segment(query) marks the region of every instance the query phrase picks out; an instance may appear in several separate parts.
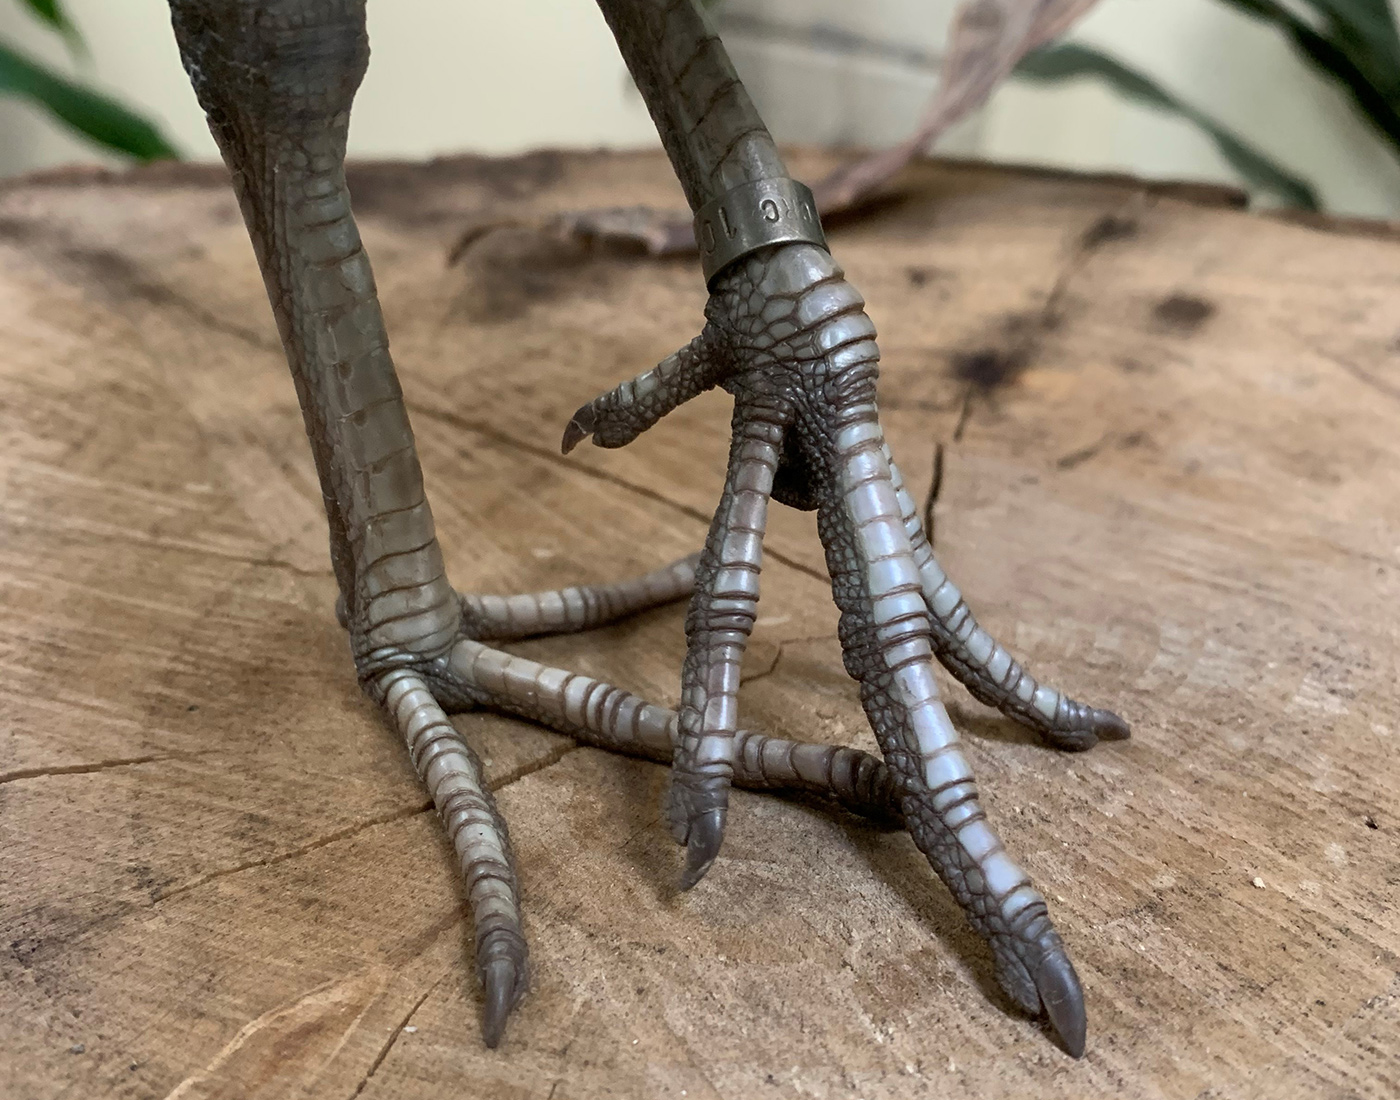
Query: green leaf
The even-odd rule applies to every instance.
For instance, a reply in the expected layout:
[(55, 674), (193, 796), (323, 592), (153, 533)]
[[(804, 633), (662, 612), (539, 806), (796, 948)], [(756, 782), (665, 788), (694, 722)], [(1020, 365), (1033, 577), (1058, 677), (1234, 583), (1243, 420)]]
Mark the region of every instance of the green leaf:
[[(1393, 111), (1400, 110), (1400, 38), (1388, 0), (1308, 0), (1320, 15), (1320, 35), (1339, 51), (1356, 70), (1389, 104)], [(1346, 74), (1326, 73), (1334, 79)]]
[(80, 31), (57, 0), (19, 0), (23, 5), (28, 8), (35, 17), (47, 24), (62, 35), (72, 57), (86, 60), (89, 56)]
[(1248, 183), (1281, 197), (1288, 204), (1316, 211), (1319, 205), (1316, 194), (1311, 185), (1279, 166), (1193, 106), (1178, 99), (1145, 76), (1112, 57), (1085, 46), (1072, 43), (1048, 45), (1022, 59), (1015, 72), (1018, 76), (1041, 82), (1055, 82), (1088, 77), (1102, 80), (1123, 96), (1172, 112), (1190, 121), (1207, 134), (1225, 159)]
[(1276, 0), (1221, 0), (1247, 14), (1279, 27), (1302, 58), (1325, 76), (1338, 83), (1364, 117), (1371, 122), (1394, 150), (1400, 154), (1400, 52), (1389, 43), (1394, 36), (1394, 21), (1387, 8), (1386, 19), (1393, 34), (1357, 32), (1357, 24), (1375, 29), (1380, 13), (1374, 0), (1310, 0), (1321, 15), (1324, 31), (1320, 31)]
[(1388, 0), (1307, 0), (1320, 14), (1324, 22), (1332, 31), (1331, 37), (1346, 49), (1351, 43), (1357, 51), (1369, 54), (1379, 61), (1400, 67), (1400, 33), (1397, 29), (1394, 14)]
[(74, 33), (75, 29), (71, 21), (57, 0), (21, 0), (24, 6), (28, 7), (37, 18), (49, 24), (55, 29), (65, 34)]
[(179, 154), (155, 125), (115, 101), (72, 82), (0, 42), (0, 94), (12, 94), (30, 99), (73, 128), (106, 148), (127, 154), (139, 160), (178, 159)]

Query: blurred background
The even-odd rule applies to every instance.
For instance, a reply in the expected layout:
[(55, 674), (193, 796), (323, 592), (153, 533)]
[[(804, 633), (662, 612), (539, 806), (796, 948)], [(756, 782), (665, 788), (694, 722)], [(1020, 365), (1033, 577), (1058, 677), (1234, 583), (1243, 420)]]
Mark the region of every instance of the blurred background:
[[(654, 147), (656, 136), (593, 0), (369, 0), (372, 62), (352, 119), (352, 156), (420, 158), (457, 152), (510, 153), (538, 147)], [(1205, 118), (1271, 167), (1309, 185), (1319, 206), (1334, 214), (1400, 218), (1400, 145), (1357, 107), (1356, 97), (1304, 56), (1288, 18), (1327, 31), (1317, 12), (1347, 12), (1378, 31), (1381, 83), (1400, 80), (1400, 64), (1389, 66), (1396, 0), (1102, 0), (1065, 40), (1116, 60), (1177, 106)], [(779, 140), (868, 148), (894, 143), (911, 132), (934, 87), (955, 0), (720, 0), (709, 5), (741, 73)], [(152, 134), (189, 159), (213, 159), (217, 155), (176, 54), (165, 0), (0, 0), (0, 93), (0, 156), (0, 176), (76, 162), (127, 162), (58, 122), (42, 103), (56, 75), (122, 103), (154, 126)], [(984, 108), (945, 137), (937, 151), (1000, 161), (1253, 185), (1264, 203), (1281, 201), (1227, 155), (1199, 122), (1097, 79), (1035, 79), (1033, 70), (1002, 86)], [(1390, 101), (1400, 119), (1400, 96)]]

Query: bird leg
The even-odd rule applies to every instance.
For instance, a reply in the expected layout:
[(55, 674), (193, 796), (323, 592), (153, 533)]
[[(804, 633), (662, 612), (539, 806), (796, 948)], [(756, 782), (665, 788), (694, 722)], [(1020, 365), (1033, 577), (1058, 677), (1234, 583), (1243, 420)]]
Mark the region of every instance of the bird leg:
[(716, 384), (734, 396), (733, 439), (725, 488), (700, 560), (689, 616), (669, 809), (674, 833), (687, 849), (681, 885), (692, 887), (715, 861), (722, 843), (729, 785), (737, 773), (738, 670), (758, 599), (762, 540), (768, 499), (816, 511), (840, 623), (842, 653), (898, 790), (899, 810), (913, 839), (994, 951), (1000, 985), (1023, 1011), (1045, 1014), (1070, 1054), (1084, 1052), (1087, 1021), (1079, 981), (1041, 896), (992, 831), (933, 675), (935, 655), (976, 695), (1063, 748), (1082, 748), (1129, 732), (1117, 715), (1080, 704), (1031, 678), (982, 628), (938, 565), (884, 440), (875, 399), (879, 348), (862, 299), (830, 256), (806, 191), (794, 183), (704, 14), (691, 0), (599, 0), (691, 205), (710, 291), (703, 333), (671, 360), (581, 407), (564, 432), (565, 452), (588, 436), (605, 448), (624, 445), (681, 403)]
[[(506, 826), (485, 783), (480, 760), (447, 720), (447, 710), (488, 707), (549, 725), (590, 744), (668, 762), (681, 735), (676, 715), (599, 681), (526, 661), (484, 644), (488, 640), (586, 629), (690, 593), (696, 573), (694, 557), (619, 583), (508, 597), (460, 595), (447, 578), (369, 264), (348, 202), (344, 161), (350, 106), (368, 60), (363, 0), (171, 0), (172, 20), (182, 59), (229, 169), (293, 376), (324, 497), (341, 618), (362, 687), (388, 711), (448, 831), (466, 884), (475, 933), (475, 962), (484, 989), (483, 1036), (489, 1046), (499, 1043), (507, 1017), (528, 986), (527, 949), (521, 927), (519, 891)], [(820, 796), (882, 822), (900, 821), (902, 780), (880, 761), (856, 750), (794, 742), (730, 728), (727, 780), (764, 790)], [(711, 381), (683, 382), (688, 360), (657, 374), (666, 392), (697, 392)], [(736, 467), (741, 481), (751, 464), (742, 453)]]

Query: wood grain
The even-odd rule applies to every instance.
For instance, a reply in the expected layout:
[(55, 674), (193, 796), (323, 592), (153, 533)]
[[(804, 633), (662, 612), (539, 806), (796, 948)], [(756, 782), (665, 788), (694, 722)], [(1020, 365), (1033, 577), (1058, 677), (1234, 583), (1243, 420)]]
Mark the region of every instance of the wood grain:
[[(489, 714), (461, 716), (513, 828), (535, 965), (533, 990), (498, 1052), (485, 1051), (454, 863), (397, 739), (357, 690), (334, 608), (321, 505), (292, 390), (247, 241), (221, 172), (187, 167), (35, 177), (0, 190), (0, 1004), (0, 1097), (682, 1097), (1393, 1097), (1400, 1088), (1400, 497), (1400, 240), (1391, 232), (1270, 220), (1145, 184), (925, 162), (865, 219), (835, 225), (831, 241), (881, 331), (886, 432), (914, 489), (927, 485), (935, 443), (947, 448), (936, 545), (983, 621), (1048, 679), (1131, 720), (1132, 741), (1060, 756), (949, 687), (992, 817), (1047, 896), (1088, 990), (1090, 1054), (1074, 1063), (996, 993), (988, 956), (907, 839), (807, 806), (736, 793), (725, 854), (699, 889), (675, 895), (679, 855), (658, 817), (664, 773)], [(693, 264), (600, 253), (509, 224), (453, 247), (470, 230), (596, 205), (681, 203), (659, 156), (542, 155), (358, 167), (351, 176), (455, 584), (499, 592), (609, 579), (691, 551), (701, 542), (723, 473), (729, 417), (723, 394), (695, 401), (627, 450), (557, 455), (561, 428), (580, 402), (665, 356), (697, 331), (704, 297)], [(811, 516), (775, 509), (742, 719), (786, 735), (874, 746), (841, 665)], [(683, 645), (679, 606), (594, 634), (521, 645), (520, 650), (674, 703)], [(799, 152), (795, 169), (814, 179), (832, 162)]]

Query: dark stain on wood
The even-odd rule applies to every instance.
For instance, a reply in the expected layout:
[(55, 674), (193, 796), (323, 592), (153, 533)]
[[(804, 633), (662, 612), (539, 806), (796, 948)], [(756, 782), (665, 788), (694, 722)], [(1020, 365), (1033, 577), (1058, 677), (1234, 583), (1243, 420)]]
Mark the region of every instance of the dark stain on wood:
[(1216, 305), (1202, 298), (1184, 293), (1175, 293), (1155, 304), (1152, 313), (1154, 320), (1163, 326), (1185, 334), (1193, 334), (1216, 312)]
[(1135, 219), (1114, 214), (1108, 214), (1099, 218), (1086, 229), (1080, 238), (1080, 249), (1085, 252), (1093, 251), (1105, 244), (1134, 238), (1139, 233), (1139, 224)]
[(1030, 362), (1029, 347), (1022, 345), (1008, 347), (984, 347), (966, 352), (955, 353), (952, 358), (952, 373), (957, 378), (984, 392), (989, 392), (1010, 383)]

